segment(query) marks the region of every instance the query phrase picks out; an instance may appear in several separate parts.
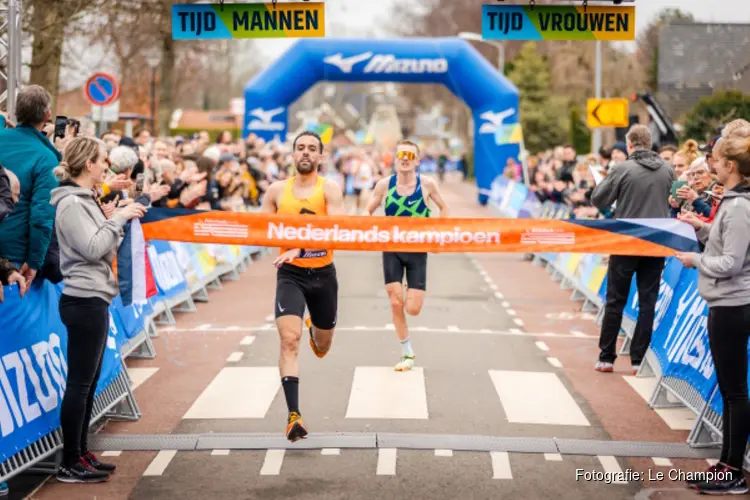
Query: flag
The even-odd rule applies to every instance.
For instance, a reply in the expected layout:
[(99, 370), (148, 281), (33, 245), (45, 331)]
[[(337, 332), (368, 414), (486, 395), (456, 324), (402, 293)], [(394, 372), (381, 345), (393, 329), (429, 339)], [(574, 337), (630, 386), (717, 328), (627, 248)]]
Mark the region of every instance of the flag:
[(125, 235), (118, 249), (117, 256), (117, 278), (120, 295), (124, 306), (143, 303), (150, 297), (156, 295), (157, 291), (149, 261), (142, 227), (138, 219), (134, 219), (125, 226)]

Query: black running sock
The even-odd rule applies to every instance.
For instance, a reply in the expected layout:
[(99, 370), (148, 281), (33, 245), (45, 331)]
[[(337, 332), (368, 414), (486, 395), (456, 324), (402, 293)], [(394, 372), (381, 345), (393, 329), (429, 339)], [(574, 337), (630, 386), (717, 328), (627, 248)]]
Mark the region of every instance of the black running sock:
[(299, 383), (299, 377), (288, 376), (281, 379), (284, 392), (289, 412), (295, 412), (299, 414), (299, 399), (298, 395)]

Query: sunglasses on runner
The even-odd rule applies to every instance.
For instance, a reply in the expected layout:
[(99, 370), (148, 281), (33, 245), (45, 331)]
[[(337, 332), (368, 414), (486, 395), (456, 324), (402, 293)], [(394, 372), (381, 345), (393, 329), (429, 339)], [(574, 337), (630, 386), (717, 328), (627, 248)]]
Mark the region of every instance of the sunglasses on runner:
[(402, 150), (397, 152), (396, 156), (398, 159), (402, 159), (413, 160), (416, 158), (416, 154), (410, 151), (408, 151)]

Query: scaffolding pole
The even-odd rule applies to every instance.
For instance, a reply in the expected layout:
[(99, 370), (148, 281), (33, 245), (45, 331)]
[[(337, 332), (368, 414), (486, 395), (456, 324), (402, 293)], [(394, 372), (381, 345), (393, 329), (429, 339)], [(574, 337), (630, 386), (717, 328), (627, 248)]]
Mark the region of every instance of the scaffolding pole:
[(0, 45), (5, 53), (0, 55), (0, 77), (5, 81), (6, 89), (0, 96), (0, 106), (7, 104), (7, 116), (11, 121), (16, 122), (16, 96), (22, 78), (21, 25), (21, 0), (7, 0), (4, 5), (0, 5)]

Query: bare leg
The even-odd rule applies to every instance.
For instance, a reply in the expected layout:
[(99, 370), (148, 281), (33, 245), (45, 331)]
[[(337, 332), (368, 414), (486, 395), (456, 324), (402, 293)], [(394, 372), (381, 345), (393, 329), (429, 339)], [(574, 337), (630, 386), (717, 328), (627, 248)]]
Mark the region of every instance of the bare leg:
[(313, 324), (313, 339), (316, 346), (321, 353), (326, 353), (331, 347), (334, 333), (336, 329), (332, 329), (326, 330), (317, 328)]
[(406, 316), (404, 310), (404, 301), (402, 283), (390, 283), (386, 285), (386, 289), (391, 305), (392, 318), (399, 340), (403, 341), (408, 338), (408, 329), (406, 321)]
[(298, 359), (300, 342), (302, 330), (302, 320), (297, 316), (288, 315), (277, 318), (277, 326), (279, 333), (281, 346), (279, 363), (280, 375), (284, 377), (290, 376), (299, 377), (299, 366)]
[(424, 302), (425, 290), (408, 289), (406, 295), (406, 300), (405, 307), (406, 313), (412, 316), (416, 316), (420, 314)]

